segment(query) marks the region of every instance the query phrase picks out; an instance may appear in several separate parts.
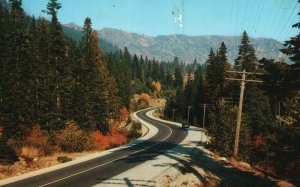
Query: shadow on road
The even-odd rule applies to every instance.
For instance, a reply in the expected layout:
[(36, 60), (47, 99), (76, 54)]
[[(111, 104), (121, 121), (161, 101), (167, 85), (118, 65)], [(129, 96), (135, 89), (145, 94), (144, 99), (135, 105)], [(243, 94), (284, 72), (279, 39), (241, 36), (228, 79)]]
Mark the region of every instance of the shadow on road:
[(126, 177), (122, 179), (114, 178), (112, 178), (103, 182), (101, 182), (101, 185), (108, 186), (125, 186), (125, 185), (129, 187), (139, 186), (148, 187), (152, 187), (156, 186), (156, 185), (155, 181), (146, 180), (142, 180), (130, 179)]

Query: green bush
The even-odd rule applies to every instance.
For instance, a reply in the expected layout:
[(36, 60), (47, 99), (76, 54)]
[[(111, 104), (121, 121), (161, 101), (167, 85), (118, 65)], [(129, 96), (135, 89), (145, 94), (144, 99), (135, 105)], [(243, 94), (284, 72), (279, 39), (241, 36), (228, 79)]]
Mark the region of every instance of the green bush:
[(132, 127), (131, 125), (130, 131), (128, 135), (128, 138), (132, 140), (132, 139), (136, 139), (141, 136), (142, 132), (141, 134), (142, 125), (141, 123), (136, 121), (132, 121)]
[(86, 148), (86, 141), (87, 143), (89, 137), (88, 133), (87, 133), (82, 130), (72, 121), (67, 121), (64, 129), (60, 130), (56, 136), (56, 144), (60, 147), (62, 151), (69, 152), (80, 152), (85, 150)]
[(57, 161), (61, 163), (63, 163), (67, 162), (72, 161), (72, 159), (66, 156), (59, 156), (58, 158), (57, 156)]

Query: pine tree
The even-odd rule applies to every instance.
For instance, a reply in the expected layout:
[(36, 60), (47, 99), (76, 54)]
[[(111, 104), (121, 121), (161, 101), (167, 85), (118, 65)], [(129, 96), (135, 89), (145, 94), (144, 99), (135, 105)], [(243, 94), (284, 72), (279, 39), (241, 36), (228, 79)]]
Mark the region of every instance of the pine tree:
[(48, 40), (49, 35), (47, 27), (47, 21), (43, 18), (39, 18), (36, 23), (36, 26), (34, 32), (34, 45), (34, 53), (33, 57), (35, 62), (35, 72), (34, 77), (35, 81), (35, 96), (36, 102), (34, 107), (36, 111), (37, 119), (42, 127), (45, 129), (49, 129), (49, 123), (51, 120), (51, 116), (52, 110), (54, 105), (51, 92), (51, 79), (49, 79), (49, 74), (51, 73), (50, 69), (50, 65), (48, 61), (48, 48), (49, 38)]
[(235, 69), (240, 71), (245, 70), (248, 72), (252, 72), (256, 70), (257, 62), (257, 57), (256, 57), (254, 48), (250, 42), (248, 35), (246, 31), (244, 31), (242, 36), (241, 43), (239, 47), (239, 50), (237, 59), (235, 59)]
[(263, 90), (265, 90), (269, 98), (273, 116), (274, 116), (278, 115), (279, 111), (278, 105), (279, 107), (280, 102), (283, 102), (285, 97), (289, 96), (290, 93), (287, 91), (286, 86), (288, 84), (285, 79), (288, 68), (288, 64), (287, 64), (283, 62), (277, 62), (273, 59), (268, 59), (264, 58), (260, 60), (259, 61), (259, 68), (264, 72), (263, 81)]
[(175, 73), (174, 78), (175, 76), (174, 84), (174, 88), (179, 89), (181, 89), (183, 86), (183, 78), (181, 72), (181, 70), (179, 66), (177, 66), (175, 70)]
[(214, 65), (216, 56), (212, 48), (211, 47), (210, 52), (208, 56), (208, 58), (205, 63), (207, 67), (207, 72), (206, 70), (207, 75), (207, 79), (210, 85), (215, 84), (211, 81), (214, 79)]
[(70, 67), (68, 64), (68, 49), (66, 43), (66, 39), (62, 30), (61, 25), (58, 20), (57, 15), (58, 10), (61, 8), (61, 4), (56, 0), (49, 0), (47, 6), (47, 10), (43, 10), (43, 12), (50, 15), (51, 17), (49, 36), (49, 51), (48, 62), (50, 65), (50, 71), (48, 75), (50, 80), (51, 85), (51, 90), (53, 94), (53, 98), (52, 99), (55, 104), (52, 108), (52, 116), (50, 117), (54, 126), (51, 128), (60, 128), (66, 119), (70, 118), (70, 113), (69, 109), (71, 104), (71, 92), (72, 88), (71, 71)]
[(203, 104), (208, 102), (207, 99), (207, 95), (208, 95), (206, 86), (205, 77), (203, 70), (201, 67), (202, 66), (199, 66), (196, 71), (195, 74), (195, 81), (197, 93), (195, 97), (195, 102), (198, 104)]
[(152, 61), (149, 61), (147, 56), (146, 55), (145, 64), (147, 65), (146, 76), (147, 79), (152, 76), (152, 67), (153, 69), (152, 65)]
[(168, 70), (166, 74), (165, 81), (163, 81), (163, 83), (167, 88), (171, 88), (172, 87), (172, 83), (173, 81), (171, 72)]
[(230, 66), (228, 62), (227, 61), (227, 49), (223, 41), (220, 46), (219, 50), (216, 55), (214, 53), (212, 49), (211, 49), (207, 62), (207, 80), (208, 84), (211, 94), (211, 98), (210, 98), (212, 102), (217, 102), (218, 98), (224, 95), (224, 89), (226, 73), (230, 68)]
[(165, 72), (164, 68), (163, 63), (160, 63), (158, 64), (159, 68), (158, 78), (162, 83), (165, 78)]
[(109, 129), (108, 121), (109, 111), (109, 88), (108, 81), (110, 81), (108, 74), (107, 68), (103, 61), (104, 60), (103, 55), (98, 43), (98, 36), (96, 32), (92, 30), (91, 24), (91, 18), (86, 18), (85, 21), (83, 30), (84, 34), (83, 39), (83, 54), (84, 72), (82, 86), (85, 92), (83, 98), (85, 100), (84, 109), (84, 119), (88, 119), (86, 124), (81, 124), (84, 128), (89, 129), (93, 129), (96, 127), (102, 132), (107, 132)]
[(141, 81), (142, 79), (143, 84), (145, 81), (145, 63), (142, 55), (141, 55), (139, 63), (140, 64), (138, 74)]
[[(208, 102), (208, 91), (203, 68), (200, 66), (197, 67), (195, 74), (195, 84), (196, 88), (195, 103), (196, 106), (199, 106), (203, 104), (207, 104)], [(203, 122), (203, 115), (195, 115), (197, 116), (198, 124)], [(195, 111), (196, 114), (203, 113), (204, 108), (196, 108)]]
[(10, 22), (10, 18), (9, 20), (10, 15), (8, 10), (5, 6), (4, 8), (0, 2), (0, 18), (1, 16), (0, 23), (0, 44), (1, 42), (0, 49), (0, 75), (1, 79), (0, 84), (0, 117), (1, 123), (0, 121), (1, 124), (5, 123), (3, 121), (5, 112), (4, 109), (5, 109), (4, 104), (5, 87), (5, 83), (7, 80), (7, 73), (5, 70), (5, 66), (8, 62), (7, 50), (8, 48), (6, 40), (7, 40), (7, 37), (6, 37), (10, 31), (10, 29), (9, 25), (11, 25)]
[(31, 36), (22, 29), (25, 21), (25, 16), (22, 7), (22, 1), (10, 0), (11, 8), (10, 22), (12, 25), (12, 30), (8, 34), (7, 42), (6, 57), (4, 61), (4, 71), (6, 75), (4, 77), (4, 89), (5, 87), (3, 98), (3, 103), (5, 107), (6, 114), (5, 116), (11, 119), (7, 119), (9, 123), (15, 125), (19, 124), (26, 125), (34, 123), (34, 113), (33, 108), (34, 98), (33, 87), (34, 89), (33, 80), (33, 70), (34, 66), (32, 58), (33, 53), (32, 51), (31, 40)]
[(132, 72), (132, 80), (136, 80), (134, 79), (138, 78), (138, 74), (139, 64), (137, 55), (135, 54), (133, 57), (132, 64), (132, 68), (131, 66)]

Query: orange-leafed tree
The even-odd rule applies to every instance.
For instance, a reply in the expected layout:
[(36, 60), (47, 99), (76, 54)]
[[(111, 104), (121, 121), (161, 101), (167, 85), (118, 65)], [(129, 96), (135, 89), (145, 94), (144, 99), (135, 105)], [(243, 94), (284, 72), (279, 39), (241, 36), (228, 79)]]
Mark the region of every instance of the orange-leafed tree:
[(126, 107), (124, 107), (120, 109), (120, 117), (119, 118), (120, 122), (125, 121), (126, 121), (129, 115), (129, 112)]
[(147, 93), (141, 93), (139, 99), (139, 100), (149, 103), (151, 98), (150, 97)]
[(95, 130), (95, 131), (91, 133), (91, 142), (93, 145), (92, 149), (103, 150), (107, 149), (109, 146), (109, 142), (108, 142), (106, 137), (98, 130)]
[(154, 80), (153, 83), (152, 83), (154, 87), (156, 92), (158, 93), (161, 92), (161, 85), (159, 81), (155, 82)]

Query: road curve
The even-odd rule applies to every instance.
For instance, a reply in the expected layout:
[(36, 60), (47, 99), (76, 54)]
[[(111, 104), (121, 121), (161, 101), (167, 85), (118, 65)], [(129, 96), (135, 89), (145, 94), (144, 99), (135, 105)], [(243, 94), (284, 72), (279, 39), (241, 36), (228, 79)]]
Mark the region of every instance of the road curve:
[(147, 116), (146, 113), (152, 109), (148, 109), (136, 113), (137, 116), (144, 121), (154, 126), (158, 129), (158, 133), (153, 136), (149, 139), (137, 144), (124, 149), (119, 149), (109, 154), (70, 166), (36, 176), (4, 185), (5, 186), (21, 186), (23, 187), (30, 186), (91, 186), (99, 183), (126, 171), (148, 160), (150, 160), (157, 156), (166, 152), (174, 147), (184, 139), (187, 135), (187, 131), (182, 130), (180, 127), (164, 122), (153, 119)]

